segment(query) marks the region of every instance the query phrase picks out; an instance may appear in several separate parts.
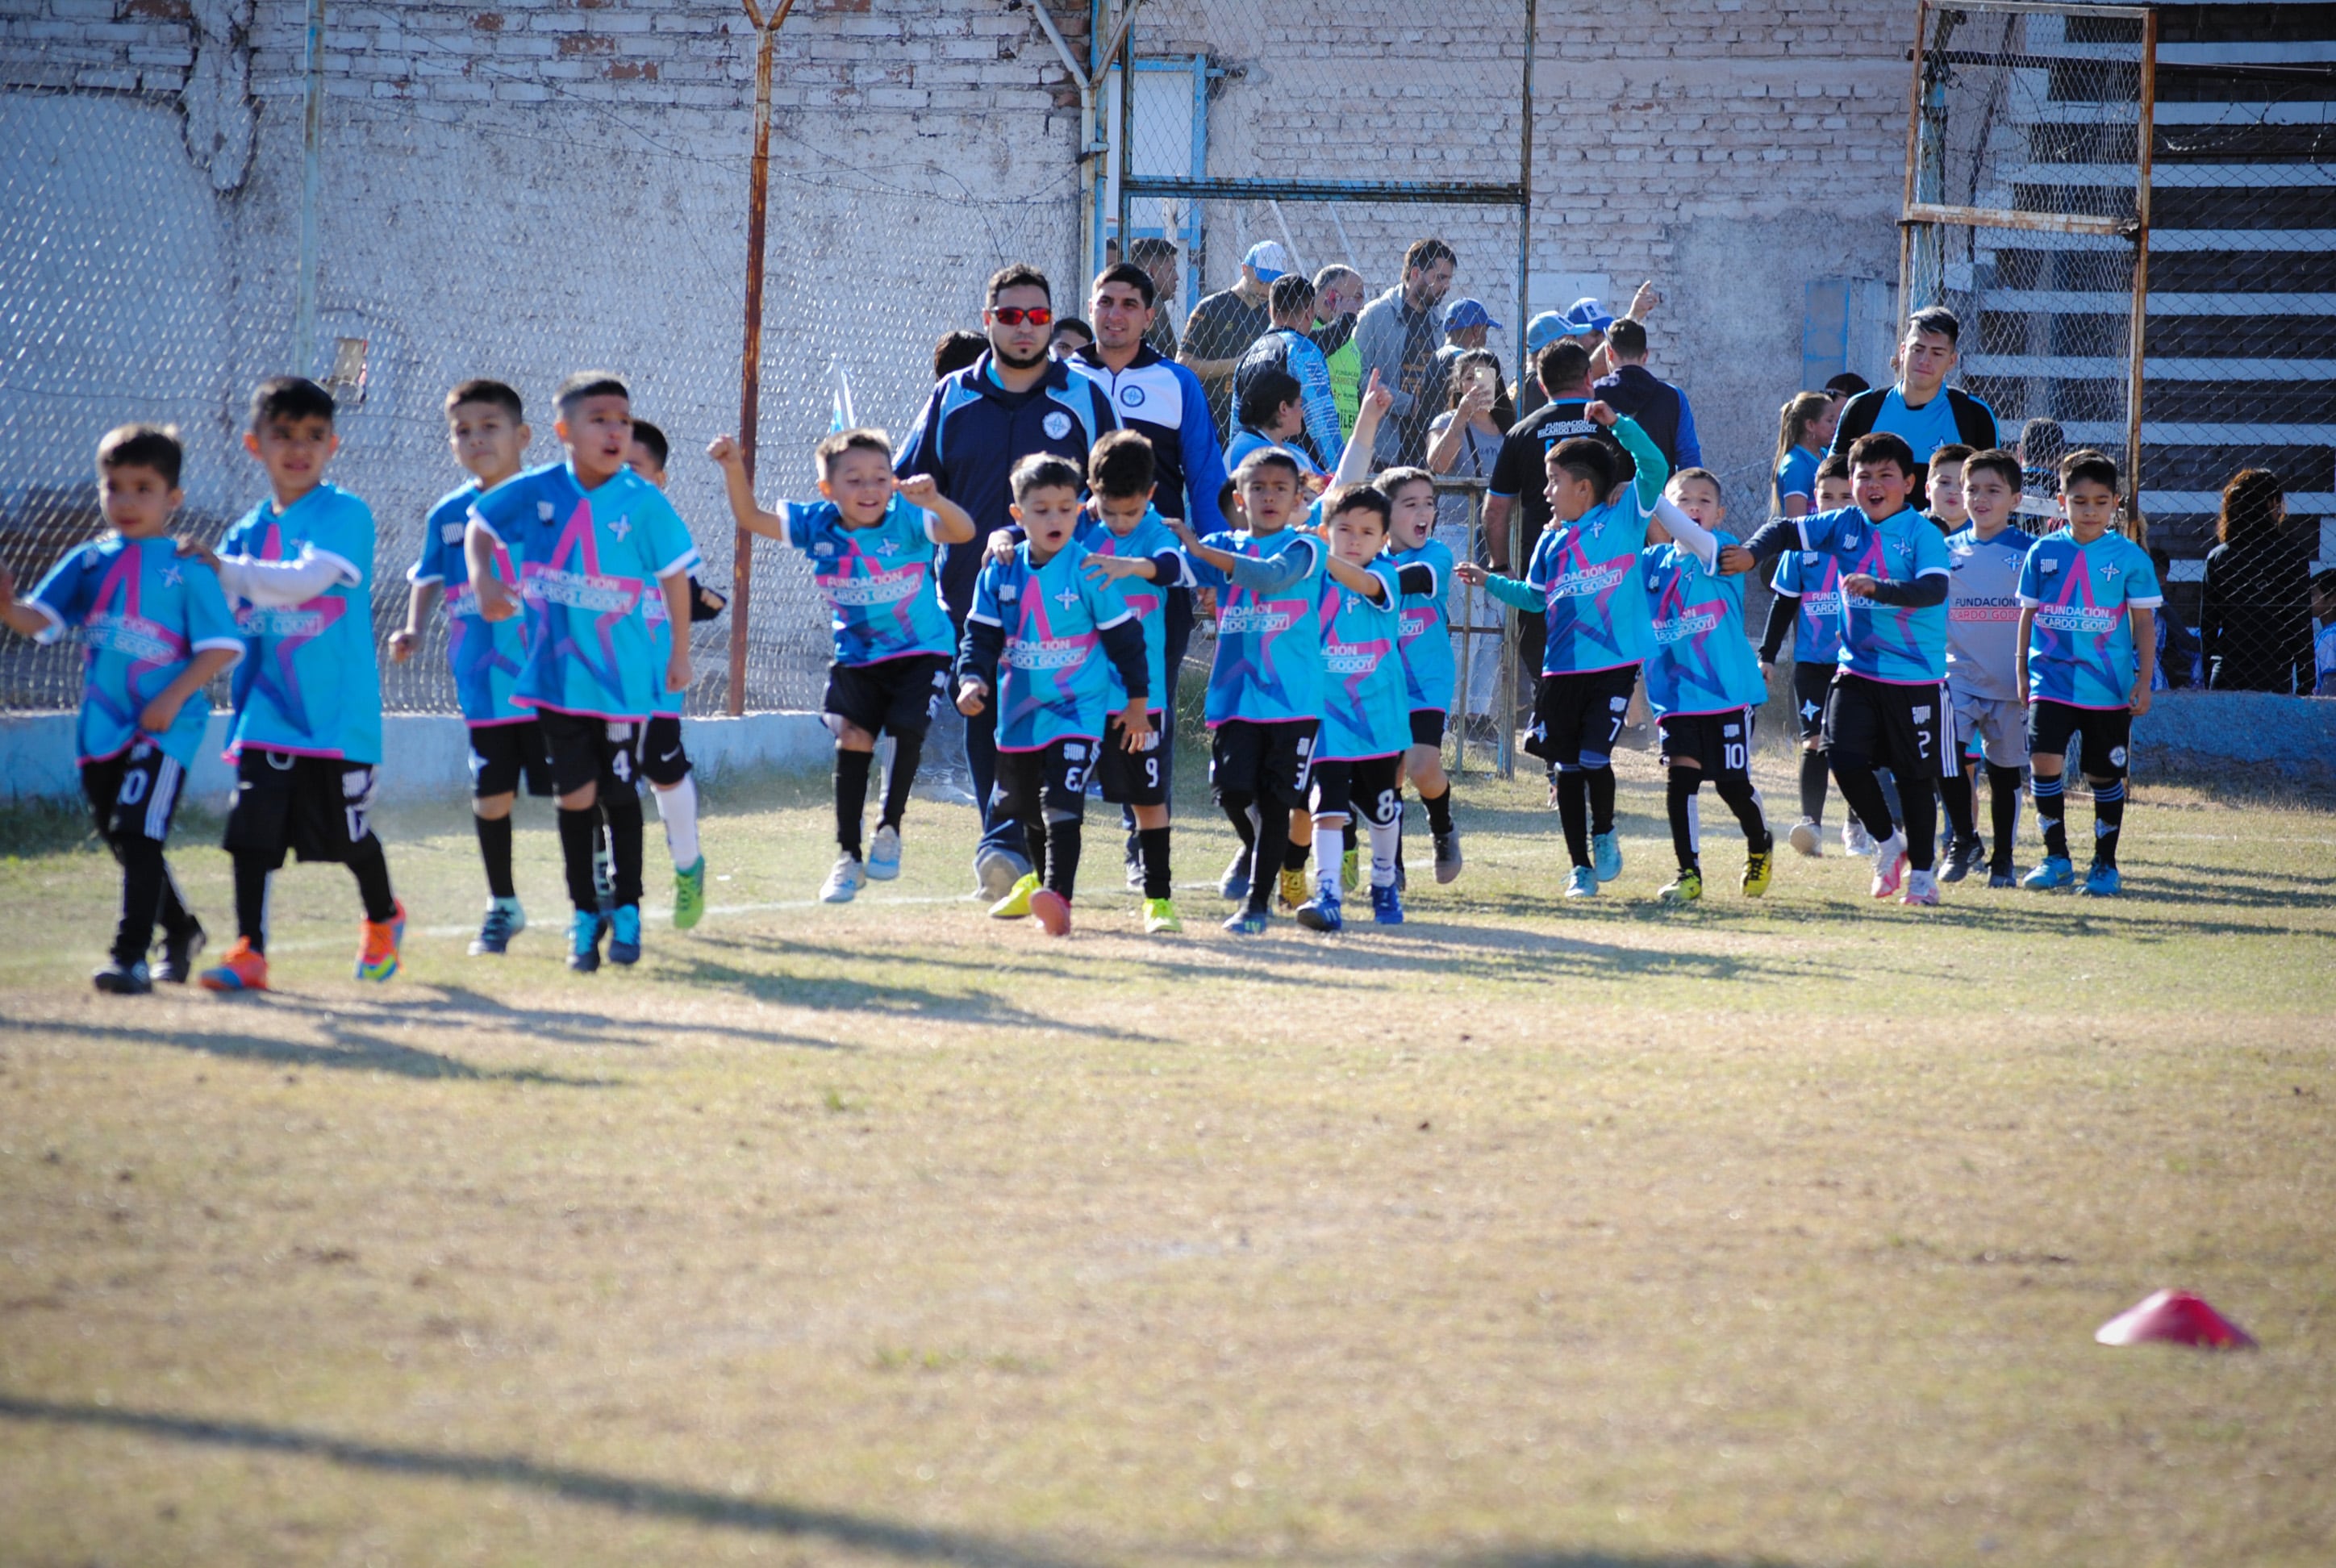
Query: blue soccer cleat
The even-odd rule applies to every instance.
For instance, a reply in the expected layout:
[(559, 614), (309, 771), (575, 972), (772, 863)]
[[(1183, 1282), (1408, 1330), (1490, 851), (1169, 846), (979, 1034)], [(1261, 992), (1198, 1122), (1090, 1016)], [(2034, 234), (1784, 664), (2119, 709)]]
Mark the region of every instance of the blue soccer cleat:
[(570, 950), (567, 961), (569, 969), (582, 973), (595, 972), (600, 966), (599, 940), (601, 927), (600, 918), (596, 911), (579, 910), (572, 917), (570, 931)]
[(483, 920), (479, 934), (468, 944), (470, 956), (497, 956), (505, 954), (511, 940), (525, 929), (527, 920), (518, 899), (496, 898), (492, 901)]
[(867, 879), (873, 881), (889, 881), (897, 879), (900, 873), (902, 853), (900, 836), (897, 828), (881, 824), (871, 840), (864, 869)]
[(2068, 886), (2076, 880), (2070, 859), (2061, 856), (2047, 856), (2021, 880), (2020, 886), (2031, 891), (2049, 891)]
[(1260, 936), (1267, 931), (1270, 918), (1264, 911), (1251, 911), (1244, 908), (1228, 918), (1222, 924), (1222, 929), (1231, 933), (1242, 936)]
[(1611, 832), (1594, 835), (1592, 841), (1593, 867), (1597, 880), (1601, 883), (1613, 881), (1620, 876), (1623, 869), (1623, 859), (1617, 835)]
[(1334, 934), (1343, 930), (1343, 918), (1340, 900), (1334, 891), (1319, 891), (1314, 898), (1300, 905), (1295, 914), (1300, 924), (1315, 931)]
[(2118, 868), (2112, 864), (2096, 863), (2090, 867), (2079, 891), (2079, 894), (2099, 897), (2114, 897), (2121, 893), (2121, 880)]
[(1567, 898), (1585, 898), (1597, 896), (1600, 891), (1599, 880), (1592, 867), (1576, 866), (1572, 871), (1563, 896)]
[(1399, 890), (1393, 884), (1383, 886), (1374, 885), (1370, 891), (1373, 918), (1375, 922), (1381, 925), (1401, 925), (1404, 920), (1404, 912)]
[(628, 966), (637, 963), (641, 956), (641, 913), (638, 904), (627, 904), (618, 907), (610, 917), (608, 959), (613, 963)]

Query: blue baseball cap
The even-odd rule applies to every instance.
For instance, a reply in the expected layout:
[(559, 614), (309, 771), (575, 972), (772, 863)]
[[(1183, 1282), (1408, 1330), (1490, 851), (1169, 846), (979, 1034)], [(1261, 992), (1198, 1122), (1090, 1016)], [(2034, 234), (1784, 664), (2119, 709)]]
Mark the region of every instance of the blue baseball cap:
[(1244, 257), (1244, 265), (1251, 268), (1260, 281), (1270, 282), (1291, 269), (1291, 262), (1286, 248), (1279, 241), (1266, 240), (1252, 246)]
[(1552, 310), (1536, 314), (1528, 324), (1526, 342), (1528, 351), (1534, 354), (1567, 334), (1564, 318), (1559, 312)]
[(1491, 317), (1485, 307), (1474, 298), (1463, 297), (1447, 307), (1443, 326), (1447, 334), (1454, 331), (1480, 326), (1496, 330), (1501, 329), (1501, 324)]
[(1572, 304), (1563, 314), (1562, 318), (1564, 333), (1569, 336), (1605, 332), (1616, 318), (1603, 310), (1596, 297), (1584, 297)]

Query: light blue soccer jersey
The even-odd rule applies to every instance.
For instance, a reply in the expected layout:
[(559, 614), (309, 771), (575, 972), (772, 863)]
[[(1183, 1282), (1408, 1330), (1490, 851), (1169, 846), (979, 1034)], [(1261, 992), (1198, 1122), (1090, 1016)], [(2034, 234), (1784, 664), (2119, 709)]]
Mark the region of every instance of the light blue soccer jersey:
[[(1652, 650), (1643, 667), (1649, 706), (1658, 716), (1718, 713), (1761, 704), (1767, 696), (1757, 654), (1747, 635), (1743, 615), (1744, 577), (1718, 574), (1694, 553), (1669, 542), (1642, 550), (1638, 561), (1651, 609)], [(1719, 550), (1737, 543), (1734, 536), (1714, 530)]]
[(1908, 407), (1898, 386), (1893, 385), (1887, 393), (1872, 425), (1873, 432), (1895, 433), (1907, 442), (1917, 463), (1927, 465), (1932, 455), (1942, 445), (1959, 443), (1961, 439), (1952, 401), (1943, 387), (1919, 409)]
[(372, 765), (382, 761), (381, 693), (371, 614), (375, 526), (365, 502), (334, 485), (324, 482), (280, 514), (265, 500), (229, 530), (218, 551), (223, 560), (295, 561), (310, 547), (355, 573), (299, 605), (264, 607), (238, 601), (236, 618), (247, 646), (233, 685), (236, 716), (229, 742), (231, 756), (248, 746)]
[(1403, 620), (1398, 567), (1383, 554), (1366, 568), (1383, 583), (1384, 596), (1377, 602), (1330, 580), (1323, 596), (1319, 621), (1323, 669), (1322, 724), (1313, 755), (1319, 760), (1337, 761), (1387, 756), (1405, 751), (1410, 745), (1409, 711), (1399, 643)]
[(1218, 638), (1206, 696), (1206, 723), (1212, 728), (1229, 721), (1271, 723), (1319, 719), (1323, 666), (1319, 618), (1329, 580), (1322, 564), (1329, 547), (1317, 536), (1290, 527), (1260, 537), (1242, 530), (1212, 535), (1202, 542), (1228, 553), (1272, 560), (1295, 549), (1311, 552), (1311, 569), (1293, 585), (1262, 600), (1202, 560), (1191, 562), (1196, 583), (1219, 593)]
[(1637, 556), (1646, 544), (1646, 518), (1635, 490), (1628, 490), (1616, 500), (1598, 506), (1572, 523), (1552, 525), (1538, 539), (1519, 592), (1515, 579), (1492, 579), (1494, 596), (1521, 608), (1542, 608), (1547, 619), (1543, 670), (1545, 675), (1588, 673), (1624, 667), (1644, 661), (1650, 641), (1650, 616)]
[[(482, 492), (470, 483), (440, 499), (426, 516), (420, 554), (408, 574), (410, 582), (443, 584), (450, 662), (460, 709), (471, 726), (525, 722), (534, 716), (512, 701), (526, 653), (523, 617), (492, 624), (482, 618), (469, 581), (464, 541), (470, 510)], [(496, 575), (512, 594), (519, 593), (519, 579), (507, 550), (498, 547), (495, 560)]]
[(660, 491), (626, 468), (588, 493), (564, 461), (530, 470), (474, 502), (470, 517), (509, 550), (520, 568), (527, 624), (527, 653), (514, 700), (521, 706), (620, 721), (644, 721), (657, 712), (667, 667), (664, 650), (645, 609), (646, 600), (661, 596), (663, 579), (692, 569), (699, 558), (686, 527)]
[[(70, 552), (53, 566), (28, 599), (51, 622), (41, 641), (73, 636), (84, 648), (84, 688), (76, 727), (76, 758), (83, 763), (112, 758), (131, 747), (141, 735), (139, 718), (146, 705), (180, 675), (200, 650), (226, 648), (242, 654), (245, 645), (215, 573), (200, 560), (179, 557), (174, 541), (160, 537), (135, 541), (110, 534)], [(200, 689), (189, 696), (169, 731), (155, 737), (162, 751), (184, 767), (191, 767), (210, 712), (208, 699)]]
[[(1799, 519), (1804, 551), (1831, 558), (1839, 578), (1864, 572), (1883, 582), (1910, 582), (1923, 575), (1946, 576), (1950, 568), (1943, 538), (1926, 516), (1906, 508), (1876, 523), (1855, 505)], [(1890, 684), (1934, 685), (1946, 678), (1946, 603), (1925, 608), (1893, 606), (1844, 594), (1843, 646), (1836, 663), (1856, 675)]]
[(1967, 527), (1949, 536), (1946, 542), (1951, 569), (1948, 609), (1947, 670), (1951, 689), (1957, 696), (1992, 701), (2018, 701), (2017, 653), (2020, 579), (2032, 537), (2008, 526), (1990, 540), (1981, 540), (1975, 528)]
[(1407, 711), (1449, 712), (1457, 681), (1448, 618), (1448, 597), (1455, 560), (1448, 546), (1430, 537), (1416, 550), (1391, 552), (1387, 558), (1397, 567), (1426, 566), (1435, 574), (1435, 588), (1429, 592), (1404, 596), (1400, 643)]
[(2121, 709), (2128, 706), (2139, 667), (2129, 618), (2132, 609), (2157, 609), (2164, 598), (2147, 551), (2118, 533), (2107, 532), (2088, 544), (2079, 544), (2065, 527), (2036, 541), (2028, 553), (2018, 588), (2020, 605), (2033, 609), (2028, 651), (2029, 697), (2088, 708)]
[[(1165, 581), (1129, 578), (1117, 580), (1123, 601), (1137, 618), (1144, 635), (1148, 674), (1148, 709), (1158, 711), (1165, 703), (1165, 622), (1162, 612), (1169, 589), (1192, 584), (1191, 568), (1177, 541), (1156, 509), (1148, 509), (1144, 519), (1125, 536), (1117, 535), (1099, 519), (1089, 516), (1075, 536), (1076, 542), (1093, 555), (1173, 562), (1176, 575)], [(1126, 694), (1117, 668), (1106, 657), (1111, 706), (1115, 710), (1125, 706)]]
[(1771, 580), (1773, 590), (1796, 599), (1795, 659), (1799, 664), (1833, 666), (1838, 664), (1842, 648), (1843, 598), (1840, 589), (1841, 567), (1836, 557), (1815, 550), (1794, 550), (1780, 556)]
[(1778, 500), (1796, 494), (1801, 495), (1814, 506), (1816, 470), (1820, 463), (1820, 455), (1796, 444), (1790, 447), (1774, 472)]
[(803, 553), (812, 564), (814, 585), (829, 605), (834, 665), (848, 667), (865, 666), (910, 656), (951, 653), (955, 630), (939, 600), (935, 544), (929, 531), (929, 515), (896, 493), (880, 521), (866, 528), (849, 528), (832, 502), (790, 502), (781, 508), (788, 545)]
[(1027, 541), (1005, 561), (986, 560), (978, 578), (970, 620), (1000, 626), (1004, 633), (995, 701), (997, 747), (1003, 752), (1034, 752), (1064, 738), (1102, 739), (1112, 691), (1111, 665), (1098, 633), (1128, 619), (1132, 613), (1114, 583), (1092, 578), (1083, 569), (1088, 552), (1074, 540), (1042, 565), (1033, 566)]

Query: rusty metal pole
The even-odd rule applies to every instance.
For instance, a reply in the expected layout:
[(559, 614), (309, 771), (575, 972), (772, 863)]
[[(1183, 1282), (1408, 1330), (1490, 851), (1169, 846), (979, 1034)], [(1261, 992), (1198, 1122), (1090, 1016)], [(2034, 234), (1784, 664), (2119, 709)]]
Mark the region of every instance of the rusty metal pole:
[(2143, 414), (2153, 158), (2156, 54), (2159, 30), (2159, 12), (2153, 5), (2144, 17), (2137, 105), (2137, 173), (2134, 262), (2129, 339), (2127, 436), (2127, 516), (2138, 526), (2142, 521)]
[(1921, 154), (1921, 125), (1922, 106), (1923, 54), (1929, 11), (1928, 0), (1923, 0), (1917, 7), (1915, 36), (1912, 54), (1910, 97), (1902, 215), (1899, 224), (1900, 261), (1897, 316), (1902, 321), (1917, 307), (1913, 298), (1913, 232), (1911, 212), (1917, 197), (1917, 166)]
[[(755, 472), (759, 416), (759, 372), (763, 316), (771, 97), (774, 39), (793, 0), (784, 0), (766, 23), (754, 0), (743, 0), (745, 10), (758, 34), (753, 151), (750, 180), (741, 367), (741, 395), (738, 441), (750, 486)], [(752, 535), (742, 526), (735, 533), (726, 711), (734, 718), (745, 712), (745, 677), (751, 611)]]

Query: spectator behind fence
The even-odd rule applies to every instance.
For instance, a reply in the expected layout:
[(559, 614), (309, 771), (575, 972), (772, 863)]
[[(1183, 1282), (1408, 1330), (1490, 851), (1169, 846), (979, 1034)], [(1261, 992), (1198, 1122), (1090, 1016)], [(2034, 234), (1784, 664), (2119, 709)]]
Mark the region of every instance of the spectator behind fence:
[[(2158, 657), (2154, 670), (2154, 689), (2194, 689), (2205, 684), (2197, 636), (2181, 618), (2169, 600), (2159, 608), (2156, 619)], [(2148, 552), (2162, 589), (2170, 579), (2171, 558), (2164, 549), (2152, 547)]]
[[(1447, 408), (1432, 422), (1425, 467), (1434, 475), (1490, 480), (1507, 431), (1517, 420), (1503, 384), (1497, 356), (1488, 349), (1479, 348), (1462, 353), (1448, 376)], [(1470, 510), (1469, 498), (1464, 493), (1445, 492), (1437, 497), (1437, 528), (1465, 528)]]
[(1292, 272), (1276, 279), (1269, 291), (1272, 326), (1239, 359), (1232, 379), (1236, 410), (1242, 406), (1249, 385), (1267, 369), (1280, 369), (1295, 378), (1300, 386), (1305, 439), (1309, 452), (1321, 468), (1335, 471), (1345, 448), (1326, 359), (1307, 332), (1313, 323), (1316, 289), (1307, 276)]
[(1251, 379), (1238, 408), (1236, 433), (1224, 452), (1227, 472), (1236, 471), (1253, 452), (1280, 446), (1295, 458), (1308, 479), (1318, 482), (1328, 478), (1305, 450), (1300, 439), (1304, 426), (1303, 393), (1296, 378), (1284, 369), (1268, 367)]
[(2199, 633), (2209, 685), (2214, 688), (2290, 693), (2312, 690), (2309, 551), (2286, 531), (2283, 489), (2278, 476), (2267, 470), (2246, 469), (2234, 475), (2224, 489), (2216, 530), (2218, 543), (2206, 556)]
[(1200, 376), (1208, 394), (1212, 415), (1221, 431), (1230, 431), (1233, 409), (1232, 377), (1241, 355), (1270, 326), (1268, 307), (1270, 285), (1290, 268), (1287, 251), (1277, 242), (1266, 241), (1251, 247), (1244, 258), (1240, 278), (1232, 287), (1204, 297), (1194, 307), (1184, 330), (1179, 359)]
[(1549, 400), (1538, 378), (1537, 363), (1541, 351), (1564, 335), (1564, 321), (1561, 312), (1544, 311), (1532, 317), (1526, 330), (1526, 367), (1519, 381), (1512, 389), (1512, 397), (1519, 420), (1535, 412)]
[(1356, 324), (1355, 341), (1365, 378), (1375, 370), (1394, 398), (1389, 414), (1378, 427), (1374, 452), (1378, 465), (1420, 466), (1427, 425), (1436, 410), (1432, 381), (1442, 340), (1442, 302), (1452, 282), (1457, 258), (1442, 239), (1428, 238), (1415, 241), (1406, 251), (1400, 283), (1364, 307)]
[(1049, 357), (1058, 361), (1073, 359), (1082, 351), (1091, 347), (1095, 340), (1093, 330), (1087, 322), (1076, 317), (1063, 317), (1057, 320), (1049, 342)]
[(1830, 443), (1839, 404), (1824, 393), (1799, 393), (1780, 408), (1778, 438), (1772, 470), (1772, 503), (1779, 516), (1797, 518), (1815, 511), (1815, 473)]
[(2312, 609), (2316, 628), (2314, 636), (2314, 696), (2336, 698), (2336, 569), (2321, 570), (2312, 580)]
[(1350, 434), (1359, 409), (1362, 383), (1361, 360), (1354, 340), (1357, 317), (1366, 299), (1365, 280), (1352, 267), (1333, 263), (1321, 268), (1314, 277), (1315, 297), (1311, 337), (1325, 356), (1342, 439)]
[(1636, 421), (1661, 451), (1673, 472), (1702, 465), (1702, 455), (1689, 404), (1681, 389), (1654, 375), (1645, 365), (1650, 346), (1644, 325), (1626, 316), (1611, 324), (1606, 337), (1616, 368), (1592, 385), (1597, 398)]
[(1151, 278), (1154, 290), (1153, 324), (1144, 336), (1144, 342), (1164, 359), (1173, 361), (1178, 357), (1179, 343), (1171, 309), (1182, 278), (1178, 253), (1173, 241), (1158, 237), (1137, 238), (1130, 248), (1130, 259)]

